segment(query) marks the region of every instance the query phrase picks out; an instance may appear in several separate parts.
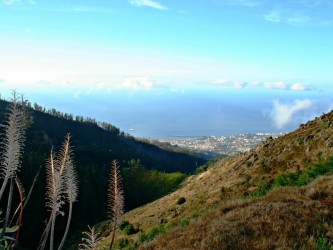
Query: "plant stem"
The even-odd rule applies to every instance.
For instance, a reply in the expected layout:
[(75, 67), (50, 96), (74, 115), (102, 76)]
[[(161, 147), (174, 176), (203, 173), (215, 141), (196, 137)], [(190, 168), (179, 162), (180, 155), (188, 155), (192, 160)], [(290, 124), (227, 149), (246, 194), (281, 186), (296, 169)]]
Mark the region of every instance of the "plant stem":
[(69, 213), (66, 227), (64, 235), (60, 244), (58, 248), (58, 250), (62, 250), (61, 249), (63, 246), (69, 230), (71, 220), (72, 210), (73, 204), (71, 201), (69, 204)]
[(8, 226), (9, 214), (10, 214), (12, 201), (14, 185), (13, 178), (11, 178), (10, 183), (10, 187), (8, 201), (7, 206), (6, 215), (3, 227), (3, 229), (1, 237), (3, 239), (5, 235), (7, 226)]

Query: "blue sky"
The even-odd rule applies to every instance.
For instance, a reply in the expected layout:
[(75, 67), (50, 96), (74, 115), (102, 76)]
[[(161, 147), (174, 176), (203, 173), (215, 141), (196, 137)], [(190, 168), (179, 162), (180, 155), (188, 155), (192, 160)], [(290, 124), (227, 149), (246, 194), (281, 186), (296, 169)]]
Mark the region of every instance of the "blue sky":
[[(252, 95), (266, 91), (271, 98), (271, 110), (278, 104), (288, 105), (290, 111), (295, 106), (295, 113), (313, 107), (304, 101), (319, 102), (322, 94), (332, 93), (333, 43), (333, 2), (329, 0), (286, 0), (278, 1), (256, 0), (77, 0), (0, 0), (0, 93), (6, 94), (9, 90), (14, 88), (25, 93), (31, 99), (45, 105), (62, 105), (50, 101), (53, 95), (59, 99), (59, 94), (66, 94), (67, 110), (78, 100), (106, 93), (105, 99), (111, 98), (120, 91), (126, 91), (129, 99), (138, 92), (157, 93), (185, 93), (195, 90), (210, 89), (214, 92), (221, 91), (221, 99), (224, 92), (231, 89)], [(322, 108), (329, 109), (331, 103), (321, 104)], [(303, 108), (296, 109), (301, 103)]]

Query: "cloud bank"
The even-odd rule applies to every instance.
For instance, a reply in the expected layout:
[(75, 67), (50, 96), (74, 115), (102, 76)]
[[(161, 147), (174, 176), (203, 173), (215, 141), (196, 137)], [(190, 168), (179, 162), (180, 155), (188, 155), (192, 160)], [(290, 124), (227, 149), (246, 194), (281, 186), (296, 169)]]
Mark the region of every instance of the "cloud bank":
[(289, 84), (285, 82), (281, 81), (269, 82), (252, 82), (238, 81), (225, 79), (221, 79), (213, 82), (213, 86), (214, 85), (225, 87), (229, 87), (239, 89), (243, 89), (249, 87), (260, 87), (266, 89), (284, 90), (295, 91), (309, 91), (317, 89), (313, 86), (308, 84), (301, 83), (297, 83)]
[(309, 109), (313, 107), (313, 103), (311, 100), (305, 99), (307, 100), (295, 100), (291, 103), (282, 103), (278, 100), (273, 101), (273, 108), (270, 114), (270, 116), (272, 119), (276, 128), (281, 129), (285, 127), (287, 125), (291, 123), (296, 119), (297, 119), (297, 115), (302, 111), (304, 111)]

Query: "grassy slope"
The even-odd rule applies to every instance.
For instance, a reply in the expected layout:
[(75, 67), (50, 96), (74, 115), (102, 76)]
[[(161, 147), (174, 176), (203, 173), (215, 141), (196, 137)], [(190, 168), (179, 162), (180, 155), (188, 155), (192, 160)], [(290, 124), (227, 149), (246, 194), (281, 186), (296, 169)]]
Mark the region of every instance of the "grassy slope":
[(144, 249), (184, 249), (190, 246), (194, 249), (305, 249), (314, 249), (319, 243), (320, 239), (333, 239), (333, 176), (321, 177), (306, 187), (299, 189), (288, 187), (277, 189), (271, 192), (265, 197), (258, 199), (253, 199), (235, 202), (231, 202), (221, 206), (213, 212), (205, 216), (199, 220), (185, 228), (179, 228), (169, 233), (142, 247)]
[[(164, 231), (178, 225), (190, 225), (172, 232), (150, 244), (144, 244), (147, 248), (158, 247), (167, 249), (192, 248), (196, 243), (199, 249), (212, 248), (215, 241), (224, 246), (228, 243), (237, 245), (239, 234), (230, 232), (222, 240), (221, 235), (214, 232), (224, 232), (224, 227), (237, 231), (238, 226), (243, 225), (244, 233), (249, 232), (250, 236), (243, 236), (243, 242), (247, 242), (248, 237), (257, 239), (257, 241), (249, 242), (254, 247), (267, 238), (267, 244), (274, 248), (275, 241), (279, 239), (279, 246), (283, 247), (284, 242), (288, 242), (283, 237), (291, 239), (304, 236), (304, 229), (311, 245), (316, 239), (311, 240), (311, 236), (320, 237), (319, 232), (324, 233), (329, 239), (333, 240), (332, 229), (333, 219), (331, 211), (332, 205), (332, 178), (330, 177), (302, 189), (286, 188), (273, 192), (265, 198), (243, 202), (239, 202), (239, 198), (244, 198), (257, 191), (263, 186), (274, 182), (275, 178), (283, 173), (301, 171), (308, 168), (309, 164), (333, 155), (333, 113), (329, 113), (302, 126), (294, 132), (273, 140), (269, 139), (251, 151), (241, 156), (221, 160), (215, 166), (200, 174), (189, 177), (179, 190), (145, 206), (132, 210), (124, 215), (124, 220), (127, 220), (146, 234), (158, 229)], [(117, 239), (125, 238), (132, 242), (139, 240), (140, 234), (125, 236), (119, 231)], [(317, 223), (321, 229), (315, 232), (308, 232), (309, 227), (304, 228), (300, 226), (306, 223), (310, 225)], [(288, 229), (282, 238), (277, 239), (279, 233), (284, 224), (298, 230)], [(328, 189), (326, 197), (313, 198), (310, 193), (319, 193), (327, 192), (323, 189)], [(186, 197), (186, 202), (180, 206), (176, 204), (179, 197)], [(234, 212), (225, 213), (225, 207), (230, 206), (230, 201), (233, 205), (226, 209)], [(273, 228), (267, 232), (259, 227)], [(245, 228), (250, 224), (256, 227), (251, 229)], [(317, 218), (325, 218), (321, 223)], [(295, 231), (299, 236), (291, 235)], [(299, 218), (301, 224), (296, 223)], [(200, 219), (205, 214), (209, 215)], [(271, 210), (276, 212), (270, 214)]]

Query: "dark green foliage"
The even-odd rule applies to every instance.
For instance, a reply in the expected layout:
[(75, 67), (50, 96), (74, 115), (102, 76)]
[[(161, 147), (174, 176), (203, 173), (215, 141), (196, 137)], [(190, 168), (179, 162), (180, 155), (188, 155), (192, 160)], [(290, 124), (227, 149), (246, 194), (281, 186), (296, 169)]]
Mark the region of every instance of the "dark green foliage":
[(121, 249), (125, 248), (129, 246), (129, 240), (127, 239), (121, 239), (117, 241), (115, 245), (116, 249)]
[[(19, 176), (25, 188), (29, 190), (35, 175), (40, 167), (44, 165), (53, 144), (55, 152), (59, 150), (64, 134), (71, 133), (77, 171), (79, 181), (79, 202), (74, 208), (71, 228), (72, 232), (88, 225), (92, 225), (107, 218), (107, 191), (110, 162), (114, 159), (118, 159), (122, 168), (127, 167), (136, 170), (132, 171), (123, 171), (124, 187), (126, 204), (125, 209), (134, 208), (160, 197), (176, 188), (186, 175), (180, 173), (168, 175), (146, 169), (155, 169), (168, 173), (179, 171), (185, 173), (193, 173), (197, 167), (205, 163), (204, 159), (185, 154), (162, 150), (156, 146), (143, 142), (119, 132), (118, 129), (109, 124), (101, 124), (102, 128), (92, 119), (85, 119), (79, 116), (75, 122), (71, 115), (62, 114), (54, 109), (51, 115), (41, 111), (45, 110), (36, 105), (36, 110), (31, 110), (33, 117), (33, 125), (28, 129), (25, 150), (22, 161), (22, 168)], [(37, 181), (33, 193), (24, 213), (22, 230), (20, 235), (22, 244), (34, 249), (38, 243), (47, 215), (44, 208), (45, 180), (45, 173), (42, 172)], [(60, 215), (55, 232), (63, 232), (66, 225), (66, 218)], [(0, 124), (4, 119), (4, 115), (7, 102), (0, 100)], [(55, 235), (57, 241), (60, 235)], [(4, 129), (0, 126), (0, 132)], [(138, 171), (135, 169), (143, 169)], [(142, 180), (139, 178), (147, 178)]]
[(177, 203), (175, 204), (180, 205), (186, 202), (186, 199), (184, 197), (180, 197), (177, 201)]
[(130, 225), (129, 221), (124, 220), (124, 221), (121, 222), (118, 227), (119, 227), (120, 230), (123, 230), (126, 226)]
[(123, 233), (126, 235), (130, 235), (135, 234), (139, 231), (138, 230), (134, 228), (135, 227), (131, 224), (127, 225), (123, 230)]
[(129, 168), (122, 169), (122, 175), (124, 182), (125, 186), (124, 186), (126, 205), (126, 210), (131, 209), (137, 206), (150, 202), (167, 194), (175, 190), (179, 185), (186, 177), (186, 175), (179, 173), (162, 173), (155, 170), (148, 170), (141, 167), (133, 167)]
[(333, 248), (333, 243), (329, 241), (326, 237), (318, 237), (315, 242), (315, 244), (314, 249), (317, 250), (332, 250)]
[(134, 226), (127, 221), (122, 221), (119, 225), (119, 229), (126, 235), (131, 235), (137, 233), (139, 230), (135, 228), (134, 227)]

